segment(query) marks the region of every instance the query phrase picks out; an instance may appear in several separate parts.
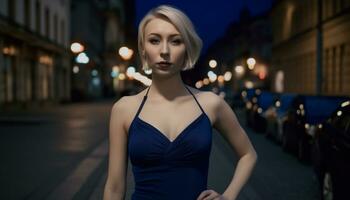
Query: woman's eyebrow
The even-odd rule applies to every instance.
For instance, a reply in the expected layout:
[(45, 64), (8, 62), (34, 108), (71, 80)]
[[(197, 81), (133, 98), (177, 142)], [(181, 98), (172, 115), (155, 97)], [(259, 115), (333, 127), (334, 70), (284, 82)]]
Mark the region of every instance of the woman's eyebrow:
[[(149, 36), (154, 35), (160, 37), (161, 37), (161, 35), (157, 33), (151, 33), (147, 35)], [(180, 34), (176, 33), (174, 34), (170, 34), (169, 36), (171, 37), (180, 36)]]

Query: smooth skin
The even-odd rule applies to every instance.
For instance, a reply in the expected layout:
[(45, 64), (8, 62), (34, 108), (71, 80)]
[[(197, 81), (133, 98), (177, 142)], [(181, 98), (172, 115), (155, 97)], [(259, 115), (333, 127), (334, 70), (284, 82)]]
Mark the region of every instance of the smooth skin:
[[(152, 84), (148, 94), (148, 99), (139, 117), (152, 124), (164, 133), (167, 138), (172, 141), (176, 138), (183, 128), (187, 126), (201, 112), (191, 96), (186, 89), (181, 77), (180, 72), (183, 67), (186, 49), (179, 32), (174, 25), (166, 20), (159, 18), (154, 18), (145, 26), (144, 35), (145, 33), (144, 51), (141, 52), (152, 70)], [(222, 195), (213, 190), (205, 190), (198, 196), (197, 200), (234, 200), (238, 196), (239, 192), (247, 181), (254, 167), (257, 160), (257, 154), (245, 132), (241, 127), (234, 113), (230, 107), (222, 98), (211, 92), (200, 91), (187, 85), (194, 94), (209, 118), (213, 127), (222, 135), (234, 150), (239, 158), (237, 165), (234, 170), (234, 175), (230, 183)], [(127, 153), (127, 147), (128, 129), (147, 90), (144, 90), (133, 96), (125, 96), (118, 100), (113, 106), (110, 119), (109, 146), (109, 156), (108, 175), (104, 190), (104, 200), (120, 200), (124, 199), (126, 187), (126, 179), (128, 158)], [(164, 61), (171, 62), (170, 67), (165, 69), (156, 63)]]

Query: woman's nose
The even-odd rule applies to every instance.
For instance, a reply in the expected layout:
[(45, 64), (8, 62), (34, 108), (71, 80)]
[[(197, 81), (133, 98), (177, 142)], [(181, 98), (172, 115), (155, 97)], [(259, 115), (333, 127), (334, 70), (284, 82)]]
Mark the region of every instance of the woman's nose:
[(167, 42), (164, 42), (162, 45), (161, 49), (161, 53), (162, 55), (166, 55), (169, 54), (169, 47)]

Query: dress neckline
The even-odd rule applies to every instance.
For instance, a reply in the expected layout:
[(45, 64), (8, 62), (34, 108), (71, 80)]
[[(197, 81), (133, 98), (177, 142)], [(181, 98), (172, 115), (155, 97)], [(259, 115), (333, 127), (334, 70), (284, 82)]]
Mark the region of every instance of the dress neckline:
[(195, 100), (201, 111), (201, 114), (198, 116), (190, 123), (179, 133), (176, 136), (173, 140), (169, 139), (169, 137), (158, 128), (150, 123), (140, 118), (139, 115), (147, 99), (149, 90), (151, 86), (148, 87), (146, 94), (145, 94), (140, 106), (139, 106), (138, 110), (134, 119), (135, 119), (139, 122), (140, 122), (147, 127), (151, 128), (153, 130), (168, 142), (171, 143), (173, 143), (182, 138), (186, 133), (192, 127), (200, 121), (205, 118), (207, 118), (207, 120), (209, 120), (210, 125), (211, 123), (208, 117), (199, 103), (196, 97), (195, 96), (185, 84), (185, 87)]

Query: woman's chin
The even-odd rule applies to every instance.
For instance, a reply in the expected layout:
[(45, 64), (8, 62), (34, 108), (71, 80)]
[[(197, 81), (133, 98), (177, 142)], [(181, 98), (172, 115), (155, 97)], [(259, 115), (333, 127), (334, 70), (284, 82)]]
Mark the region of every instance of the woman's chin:
[(154, 72), (162, 74), (166, 73), (170, 73), (172, 70), (172, 68), (170, 67), (156, 67), (152, 70), (153, 74)]
[(168, 71), (162, 70), (160, 70), (156, 69), (158, 70), (153, 70), (152, 73), (152, 77), (166, 78), (167, 79), (177, 74), (175, 73), (177, 72), (175, 72), (171, 70), (166, 70)]

